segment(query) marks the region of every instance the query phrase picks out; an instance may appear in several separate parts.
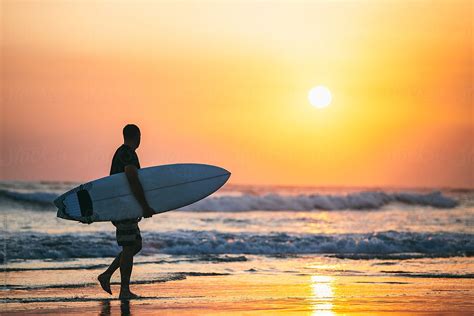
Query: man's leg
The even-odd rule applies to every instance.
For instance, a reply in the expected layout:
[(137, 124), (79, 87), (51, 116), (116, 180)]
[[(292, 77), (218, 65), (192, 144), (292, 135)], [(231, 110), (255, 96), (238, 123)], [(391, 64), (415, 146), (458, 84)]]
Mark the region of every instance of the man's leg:
[[(111, 277), (113, 274), (120, 266), (122, 252), (120, 252), (115, 258), (111, 264), (107, 269), (107, 270), (100, 275), (99, 275), (98, 279), (104, 291), (109, 292), (107, 293), (112, 294), (110, 286), (110, 281)], [(142, 246), (141, 241), (134, 246), (126, 246), (128, 247), (132, 247), (133, 249), (133, 255), (135, 255), (141, 250)], [(133, 257), (132, 259), (132, 265), (133, 263)]]
[(120, 262), (121, 284), (121, 288), (119, 297), (122, 299), (128, 299), (137, 297), (138, 296), (131, 292), (129, 287), (130, 283), (130, 279), (132, 271), (133, 265), (133, 259), (134, 255), (138, 253), (141, 249), (141, 239), (135, 245), (131, 246), (124, 246), (120, 258)]
[(98, 276), (98, 279), (103, 290), (109, 293), (109, 294), (113, 294), (112, 293), (110, 286), (110, 281), (111, 277), (115, 271), (119, 268), (120, 264), (120, 260), (122, 252), (120, 252), (115, 258), (105, 272)]
[(119, 246), (122, 246), (122, 250), (116, 257), (105, 272), (99, 275), (98, 279), (103, 289), (110, 294), (112, 294), (110, 286), (110, 280), (113, 273), (120, 267), (121, 273), (121, 292), (120, 296), (126, 298), (133, 298), (134, 294), (129, 291), (130, 277), (133, 265), (133, 256), (141, 250), (142, 246), (142, 242), (140, 232), (138, 225), (138, 221), (123, 221), (121, 222), (115, 222), (113, 226), (116, 226), (116, 239)]

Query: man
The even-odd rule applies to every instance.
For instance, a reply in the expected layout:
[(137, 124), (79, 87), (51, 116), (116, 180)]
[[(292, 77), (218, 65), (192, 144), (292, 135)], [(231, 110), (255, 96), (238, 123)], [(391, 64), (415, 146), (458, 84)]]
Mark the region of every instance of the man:
[[(133, 265), (133, 257), (142, 249), (142, 241), (138, 224), (141, 218), (112, 222), (116, 229), (116, 237), (118, 245), (122, 247), (122, 251), (117, 256), (105, 272), (99, 275), (98, 279), (103, 290), (111, 294), (110, 281), (112, 274), (120, 267), (121, 280), (120, 299), (128, 299), (137, 298), (138, 296), (131, 292), (129, 287), (131, 274)], [(141, 135), (139, 128), (133, 124), (128, 124), (123, 129), (124, 142), (116, 151), (113, 157), (110, 172), (111, 175), (117, 173), (124, 172), (126, 176), (132, 192), (139, 203), (143, 210), (143, 217), (148, 218), (152, 216), (155, 212), (147, 203), (142, 186), (139, 179), (137, 170), (141, 167), (135, 150), (139, 147)]]

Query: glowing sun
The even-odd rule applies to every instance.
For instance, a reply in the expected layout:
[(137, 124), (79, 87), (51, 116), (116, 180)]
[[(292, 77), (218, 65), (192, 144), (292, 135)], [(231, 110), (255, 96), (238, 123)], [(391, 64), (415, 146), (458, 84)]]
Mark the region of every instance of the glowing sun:
[(332, 95), (330, 91), (327, 87), (321, 85), (313, 88), (309, 91), (308, 97), (311, 104), (317, 108), (323, 108), (329, 106), (332, 100)]

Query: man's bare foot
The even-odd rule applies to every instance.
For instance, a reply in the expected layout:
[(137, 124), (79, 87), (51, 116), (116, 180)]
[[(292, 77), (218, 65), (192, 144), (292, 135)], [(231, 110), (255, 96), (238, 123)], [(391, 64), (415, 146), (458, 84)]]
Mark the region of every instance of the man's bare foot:
[(99, 281), (101, 286), (103, 290), (110, 294), (112, 294), (111, 288), (110, 285), (110, 281), (111, 275), (109, 275), (104, 273), (98, 276), (98, 281)]
[(119, 299), (124, 299), (126, 300), (139, 298), (139, 296), (133, 293), (129, 290), (121, 290), (120, 292)]

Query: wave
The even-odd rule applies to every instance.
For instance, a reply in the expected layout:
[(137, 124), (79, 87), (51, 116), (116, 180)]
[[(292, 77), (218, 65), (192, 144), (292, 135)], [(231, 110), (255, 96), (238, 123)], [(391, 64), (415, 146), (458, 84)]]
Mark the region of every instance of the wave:
[[(364, 210), (379, 209), (391, 203), (399, 203), (407, 205), (415, 205), (442, 208), (453, 208), (459, 205), (457, 201), (444, 195), (439, 190), (425, 194), (410, 192), (363, 191), (354, 193), (337, 195), (327, 194), (315, 194), (283, 195), (272, 193), (260, 196), (251, 194), (214, 196), (206, 198), (191, 205), (178, 209), (182, 211), (252, 211), (256, 210), (263, 211), (300, 211), (323, 210)], [(51, 192), (21, 192), (4, 189), (0, 189), (0, 203), (7, 201), (20, 203), (24, 206), (38, 206), (42, 209), (46, 208), (54, 209), (53, 201), (59, 194)]]
[(343, 195), (309, 194), (305, 195), (287, 196), (276, 194), (269, 194), (261, 196), (248, 195), (236, 196), (226, 196), (214, 197), (202, 200), (180, 209), (188, 211), (198, 211), (202, 210), (213, 211), (250, 211), (254, 210), (273, 211), (289, 211), (328, 210), (360, 210), (379, 209), (384, 206), (396, 202), (411, 205), (429, 206), (440, 208), (452, 208), (458, 205), (457, 201), (451, 198), (444, 196), (440, 191), (436, 191), (426, 194), (402, 192), (396, 193), (388, 193), (381, 191), (366, 191)]
[[(136, 280), (132, 280), (129, 284), (136, 285), (163, 283), (172, 281), (176, 281), (185, 280), (189, 276), (220, 276), (231, 275), (228, 273), (216, 273), (212, 272), (208, 273), (192, 272), (176, 272), (172, 273), (164, 273), (159, 277), (154, 279)], [(3, 290), (33, 290), (56, 289), (69, 289), (78, 288), (93, 287), (97, 286), (97, 282), (87, 282), (85, 283), (78, 283), (56, 284), (23, 285), (11, 284), (7, 284), (3, 285)], [(112, 285), (120, 285), (120, 282), (114, 281), (109, 283)]]
[[(384, 253), (380, 254), (368, 253), (350, 253), (334, 254), (329, 256), (340, 259), (361, 260), (371, 260), (375, 259), (380, 260), (407, 260), (412, 259), (435, 258), (447, 258), (452, 257), (457, 255), (452, 253), (446, 252), (448, 253)], [(463, 253), (459, 253), (460, 256), (471, 256), (474, 254), (469, 251)]]
[[(155, 260), (135, 261), (133, 266), (149, 264), (167, 264), (205, 262), (215, 263), (234, 262), (244, 262), (249, 260), (245, 256), (211, 255), (198, 255), (200, 256), (185, 257)], [(4, 267), (0, 269), (3, 272), (37, 271), (80, 270), (93, 270), (107, 268), (110, 263), (105, 264), (96, 264), (56, 266), (36, 267), (12, 267), (14, 268)], [(199, 273), (194, 274), (186, 272), (189, 276), (200, 275)]]
[(34, 192), (22, 192), (4, 189), (0, 189), (0, 203), (2, 200), (7, 201), (20, 203), (26, 206), (38, 206), (44, 208), (44, 207), (51, 208), (55, 207), (52, 201), (59, 195), (57, 193), (47, 192), (40, 192), (42, 191)]
[[(104, 303), (114, 301), (121, 301), (122, 306), (128, 306), (128, 301), (124, 301), (117, 297), (116, 298), (112, 298), (77, 296), (71, 297), (27, 297), (5, 298), (0, 298), (0, 304), (17, 303), (59, 303), (63, 302), (67, 303), (76, 302), (99, 302)], [(139, 296), (133, 300), (155, 300), (172, 299), (176, 299), (176, 297), (164, 296)], [(180, 294), (179, 299), (190, 299), (201, 298), (204, 296), (181, 296)], [(130, 315), (129, 311), (124, 313), (124, 315)]]
[[(7, 284), (3, 286), (7, 289), (22, 290), (28, 290), (35, 289), (35, 290), (42, 289), (64, 288), (62, 289), (70, 288), (81, 288), (85, 287), (96, 286), (97, 282), (89, 283), (79, 283), (57, 284), (51, 284), (29, 285), (25, 285)], [(129, 283), (134, 284), (147, 284), (162, 283), (172, 281), (182, 280), (186, 279), (186, 275), (191, 276), (191, 274), (187, 272), (179, 272), (177, 273), (171, 273), (165, 274), (157, 279), (145, 280), (134, 280)], [(110, 282), (111, 285), (116, 285), (120, 284), (120, 282)]]
[[(385, 232), (358, 234), (291, 234), (281, 233), (263, 234), (241, 233), (225, 233), (213, 231), (176, 231), (163, 233), (151, 232), (142, 234), (145, 239), (141, 255), (152, 255), (158, 253), (174, 255), (213, 255), (226, 254), (243, 255), (247, 254), (264, 255), (315, 254), (333, 255), (353, 259), (369, 259), (378, 257), (396, 259), (417, 258), (421, 256), (430, 257), (470, 256), (474, 255), (474, 234), (454, 233), (422, 233), (389, 231)], [(119, 251), (114, 234), (101, 232), (94, 234), (69, 234), (51, 235), (43, 233), (18, 233), (6, 237), (6, 252), (0, 248), (0, 260), (5, 262), (14, 259), (57, 259), (114, 257)]]
[(382, 273), (393, 274), (399, 276), (417, 278), (451, 278), (468, 279), (472, 279), (474, 278), (474, 274), (470, 273), (463, 274), (449, 273), (416, 273), (405, 271), (381, 271)]

